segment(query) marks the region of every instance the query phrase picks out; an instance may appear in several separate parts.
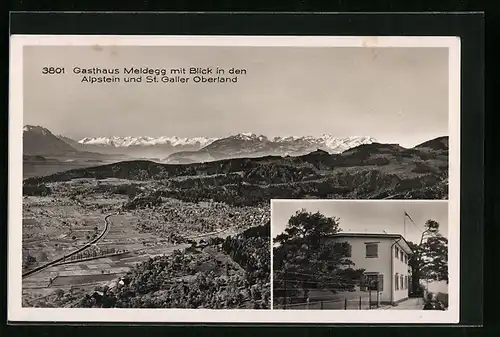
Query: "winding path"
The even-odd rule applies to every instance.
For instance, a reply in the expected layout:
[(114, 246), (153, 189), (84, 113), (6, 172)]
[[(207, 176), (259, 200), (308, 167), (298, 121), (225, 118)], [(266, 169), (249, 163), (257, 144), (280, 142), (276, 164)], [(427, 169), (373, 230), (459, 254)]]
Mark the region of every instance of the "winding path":
[(109, 214), (104, 219), (105, 223), (105, 227), (102, 233), (94, 239), (90, 241), (83, 246), (74, 251), (54, 260), (43, 265), (35, 268), (22, 274), (22, 278), (24, 278), (48, 268), (85, 250), (94, 244), (98, 242), (109, 232), (110, 224), (108, 218), (117, 214)]

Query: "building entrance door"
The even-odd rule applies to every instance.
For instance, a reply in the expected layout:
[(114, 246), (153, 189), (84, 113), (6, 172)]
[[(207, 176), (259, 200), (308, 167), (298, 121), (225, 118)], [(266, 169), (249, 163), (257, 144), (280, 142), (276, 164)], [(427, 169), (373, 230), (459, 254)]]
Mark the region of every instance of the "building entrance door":
[(380, 304), (380, 291), (382, 291), (383, 283), (383, 279), (382, 275), (373, 273), (375, 274), (367, 274), (365, 275), (366, 279), (367, 288), (369, 295), (369, 307), (370, 309), (374, 308), (378, 308)]

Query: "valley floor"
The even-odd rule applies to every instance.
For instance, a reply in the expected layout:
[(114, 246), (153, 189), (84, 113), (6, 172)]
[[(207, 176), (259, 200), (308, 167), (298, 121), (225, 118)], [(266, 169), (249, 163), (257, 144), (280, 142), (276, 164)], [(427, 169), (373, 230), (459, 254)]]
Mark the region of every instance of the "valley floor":
[[(117, 287), (121, 278), (133, 271), (136, 266), (146, 263), (157, 257), (166, 256), (181, 252), (185, 255), (193, 255), (195, 266), (185, 275), (193, 277), (200, 273), (213, 273), (229, 278), (235, 275), (244, 280), (245, 271), (220, 246), (226, 237), (234, 236), (248, 228), (265, 224), (269, 218), (269, 210), (257, 207), (232, 207), (225, 204), (208, 202), (191, 203), (168, 198), (159, 206), (128, 210), (123, 208), (129, 197), (117, 194), (95, 192), (96, 181), (88, 180), (79, 183), (75, 190), (74, 182), (55, 183), (50, 186), (53, 192), (50, 196), (25, 196), (23, 200), (23, 273), (73, 252), (101, 234), (105, 225), (105, 217), (109, 215), (109, 229), (99, 241), (69, 259), (22, 278), (23, 306), (32, 307), (57, 307), (80, 306), (82, 298), (95, 293), (96, 289), (112, 289)], [(239, 305), (252, 308), (252, 304), (243, 298)], [(216, 244), (207, 244), (215, 238), (219, 240)], [(250, 298), (250, 290), (243, 294)], [(240, 288), (250, 287), (241, 284)]]

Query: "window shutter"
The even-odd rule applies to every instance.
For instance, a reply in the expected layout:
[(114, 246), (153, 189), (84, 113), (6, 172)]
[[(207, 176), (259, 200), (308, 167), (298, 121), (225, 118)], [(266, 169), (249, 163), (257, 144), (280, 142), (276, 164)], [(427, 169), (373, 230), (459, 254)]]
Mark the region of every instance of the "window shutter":
[(383, 274), (379, 274), (378, 277), (378, 289), (379, 291), (383, 291)]

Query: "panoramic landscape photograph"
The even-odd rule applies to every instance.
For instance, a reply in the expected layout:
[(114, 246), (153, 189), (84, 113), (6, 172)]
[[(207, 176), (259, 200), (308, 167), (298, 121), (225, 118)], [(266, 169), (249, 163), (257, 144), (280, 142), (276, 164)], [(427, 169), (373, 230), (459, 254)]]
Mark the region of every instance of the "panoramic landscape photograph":
[[(152, 46), (26, 46), (23, 53), (22, 307), (48, 308), (104, 308), (271, 309), (272, 294), (271, 279), (271, 199), (407, 199), (448, 200), (448, 48), (439, 48)], [(173, 69), (193, 69), (193, 74), (210, 67), (227, 69), (226, 75), (240, 68), (237, 81), (223, 81), (216, 75), (186, 75), (191, 81), (162, 80), (171, 75)], [(140, 70), (132, 82), (125, 75), (132, 66)], [(59, 73), (48, 74), (42, 69), (51, 63)], [(116, 70), (118, 80), (108, 81), (104, 77)], [(103, 81), (87, 82), (83, 73)], [(160, 80), (147, 82), (147, 76), (159, 76)]]

